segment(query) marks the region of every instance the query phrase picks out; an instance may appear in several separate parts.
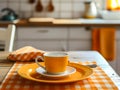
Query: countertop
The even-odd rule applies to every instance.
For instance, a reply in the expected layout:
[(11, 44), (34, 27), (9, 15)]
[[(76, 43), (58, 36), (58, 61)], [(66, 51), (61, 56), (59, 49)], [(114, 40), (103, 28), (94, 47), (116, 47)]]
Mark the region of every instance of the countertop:
[[(0, 22), (0, 26), (7, 26), (9, 24), (16, 24), (14, 25), (22, 27), (26, 27), (30, 26), (28, 27), (33, 26), (31, 27), (38, 26), (82, 26), (80, 27), (84, 26), (83, 27), (88, 26), (92, 26), (96, 27), (94, 26), (98, 27), (101, 26), (99, 27), (103, 26), (101, 27), (106, 26), (113, 27), (113, 26), (117, 27), (120, 26), (120, 20), (105, 20), (97, 18), (95, 19), (85, 19), (81, 18), (77, 19), (58, 19), (44, 18), (30, 18), (28, 19), (20, 19), (14, 22)], [(36, 19), (37, 19), (37, 21), (33, 20)]]

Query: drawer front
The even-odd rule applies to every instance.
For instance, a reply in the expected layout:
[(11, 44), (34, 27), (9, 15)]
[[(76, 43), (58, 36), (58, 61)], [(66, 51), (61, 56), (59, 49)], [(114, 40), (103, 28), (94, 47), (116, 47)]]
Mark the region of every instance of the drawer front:
[(81, 50), (91, 50), (91, 41), (87, 40), (82, 41), (81, 39), (81, 41), (75, 40), (73, 41), (69, 41), (69, 50), (72, 51), (78, 50), (76, 51)]
[(63, 51), (65, 48), (67, 44), (68, 43), (64, 40), (59, 41), (55, 40), (45, 41), (25, 41), (27, 40), (23, 41), (24, 40), (16, 42), (16, 49), (18, 49), (25, 46), (31, 46), (41, 50), (54, 51)]
[(18, 28), (18, 39), (37, 39), (35, 40), (40, 39), (67, 39), (67, 28), (63, 28), (49, 27), (43, 28), (45, 27), (36, 28), (32, 27), (34, 28), (30, 27), (32, 28)]
[(69, 37), (71, 39), (91, 39), (91, 30), (86, 30), (85, 28), (81, 28), (77, 27), (79, 28), (75, 27), (77, 28), (73, 27), (75, 28), (70, 28), (70, 32)]

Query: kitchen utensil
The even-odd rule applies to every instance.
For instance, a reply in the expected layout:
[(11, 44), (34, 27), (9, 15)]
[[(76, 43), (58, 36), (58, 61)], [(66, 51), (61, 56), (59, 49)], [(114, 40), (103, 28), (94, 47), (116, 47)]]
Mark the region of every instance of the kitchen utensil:
[(54, 8), (52, 0), (49, 0), (48, 6), (47, 9), (48, 12), (53, 12), (54, 10)]
[[(65, 73), (66, 69), (66, 67), (68, 64), (68, 54), (64, 52), (47, 52), (49, 53), (44, 53), (42, 58), (42, 56), (40, 56), (36, 57), (35, 61), (38, 66), (44, 69), (47, 73), (54, 74), (61, 74)], [(45, 68), (43, 65), (39, 64), (38, 59), (39, 61), (39, 59), (45, 62)]]
[(7, 14), (3, 15), (1, 18), (1, 20), (6, 21), (12, 21), (18, 18), (18, 16), (12, 9), (8, 8), (5, 8), (0, 11), (3, 12), (7, 11)]
[(37, 12), (41, 12), (43, 9), (43, 7), (41, 1), (42, 0), (38, 0), (36, 5), (35, 9)]
[[(20, 76), (29, 80), (32, 80), (37, 82), (50, 83), (58, 84), (61, 83), (67, 83), (74, 82), (86, 79), (87, 78), (91, 75), (93, 74), (93, 69), (90, 68), (86, 66), (75, 63), (69, 63), (70, 68), (71, 67), (74, 67), (76, 70), (77, 71), (69, 76), (71, 77), (68, 76), (67, 78), (63, 78), (62, 80), (62, 78), (58, 80), (56, 80), (52, 77), (53, 78), (47, 79), (46, 75), (45, 77), (42, 77), (38, 72), (37, 74), (36, 70), (38, 67), (36, 63), (31, 63), (33, 64), (27, 64), (23, 66), (17, 71)], [(41, 62), (39, 63), (44, 65), (44, 62)]]
[(89, 65), (84, 65), (89, 67), (92, 68), (96, 68), (98, 66), (95, 64), (87, 64)]
[(40, 74), (41, 75), (45, 76), (46, 77), (53, 78), (57, 79), (55, 78), (60, 79), (61, 77), (65, 77), (72, 74), (76, 72), (76, 68), (68, 66), (67, 65), (65, 73), (59, 74), (50, 74), (45, 71), (47, 70), (42, 69), (44, 68), (38, 67), (36, 70), (36, 72)]
[(85, 4), (85, 8), (84, 17), (86, 18), (90, 18), (88, 19), (92, 18), (96, 18), (97, 16), (97, 8), (95, 4), (95, 2), (91, 1), (87, 1), (83, 4)]

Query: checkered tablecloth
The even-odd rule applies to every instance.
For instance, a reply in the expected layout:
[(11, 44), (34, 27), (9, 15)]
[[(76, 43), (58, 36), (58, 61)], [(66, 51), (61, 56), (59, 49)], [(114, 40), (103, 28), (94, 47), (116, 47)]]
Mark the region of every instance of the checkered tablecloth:
[[(2, 83), (0, 87), (0, 90), (118, 90), (118, 89), (112, 81), (99, 66), (93, 69), (94, 73), (88, 78), (77, 82), (72, 83), (58, 84), (50, 84), (38, 82), (28, 80), (28, 79), (23, 78), (17, 74), (17, 70), (23, 65), (31, 63), (29, 62), (16, 62), (9, 72), (6, 77)], [(85, 63), (80, 63), (83, 64), (91, 64), (96, 62), (83, 62)]]

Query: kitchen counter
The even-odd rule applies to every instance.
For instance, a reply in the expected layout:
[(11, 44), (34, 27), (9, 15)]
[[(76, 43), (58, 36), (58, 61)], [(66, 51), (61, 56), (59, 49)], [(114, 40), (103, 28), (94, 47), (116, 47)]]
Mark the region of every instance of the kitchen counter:
[[(47, 22), (46, 18), (44, 22), (43, 18), (41, 22), (41, 20), (35, 21), (28, 21), (31, 19), (21, 19), (14, 23), (15, 22), (11, 22), (11, 24), (15, 24), (16, 26), (25, 27), (29, 27), (27, 26), (31, 27), (30, 26), (34, 27), (35, 25), (35, 27), (38, 26), (81, 26), (82, 27), (89, 26), (93, 27), (92, 26), (96, 27), (103, 26), (101, 27), (106, 26), (104, 27), (108, 26), (111, 27), (115, 26), (116, 27), (120, 26), (120, 20), (108, 20), (98, 19), (100, 18), (96, 19), (84, 19), (80, 18), (82, 19), (52, 19), (50, 22), (49, 18)], [(0, 22), (0, 26), (8, 26), (6, 25), (10, 24), (10, 22), (8, 23), (9, 22), (4, 23)], [(40, 19), (42, 18), (37, 18)]]

